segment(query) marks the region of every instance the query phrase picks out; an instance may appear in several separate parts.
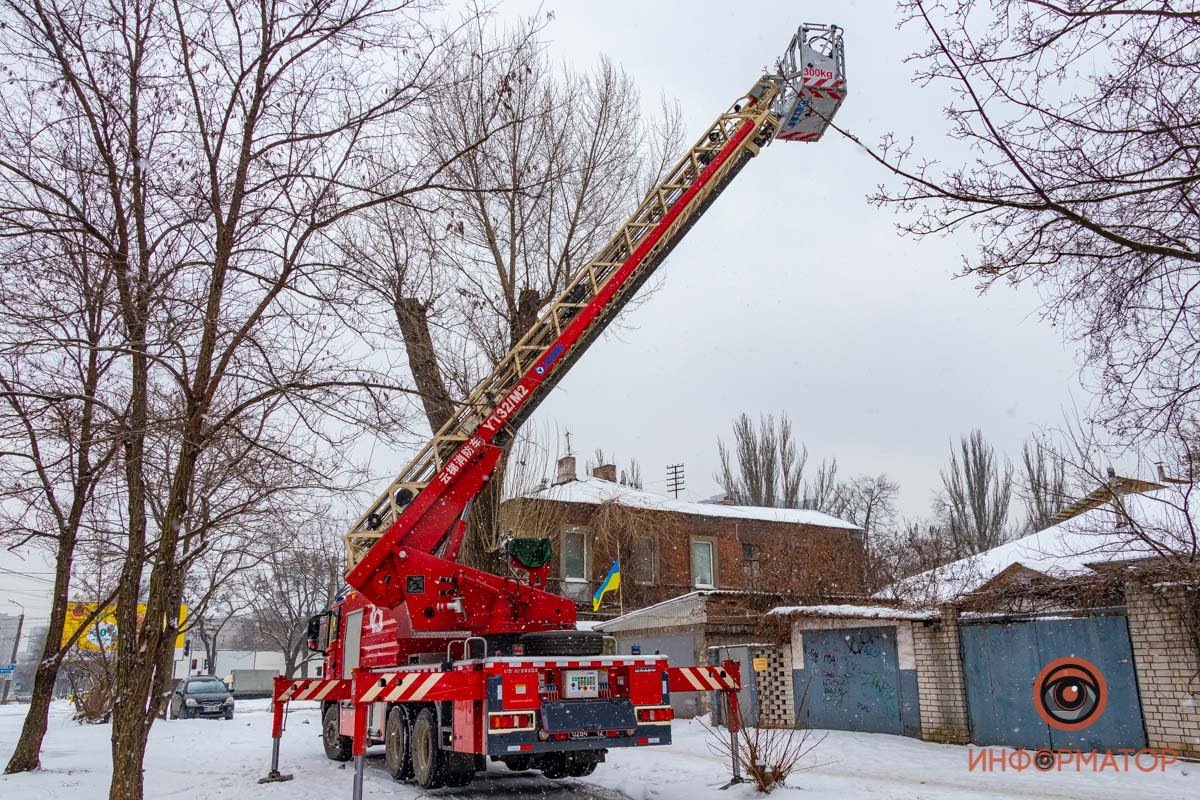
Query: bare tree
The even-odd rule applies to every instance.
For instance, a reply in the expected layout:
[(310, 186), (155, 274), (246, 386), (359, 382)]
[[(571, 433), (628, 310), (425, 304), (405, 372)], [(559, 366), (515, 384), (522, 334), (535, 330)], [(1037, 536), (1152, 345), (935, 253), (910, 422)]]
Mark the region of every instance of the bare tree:
[(1125, 443), (1135, 442), (1147, 432), (1169, 433), (1173, 424), (1195, 416), (1200, 348), (1193, 298), (1200, 273), (1200, 135), (1195, 124), (1200, 108), (1194, 77), (1200, 61), (1200, 12), (1190, 4), (1140, 3), (1103, 0), (903, 1), (904, 24), (921, 30), (929, 45), (912, 56), (921, 84), (948, 86), (952, 98), (946, 110), (950, 135), (966, 145), (955, 158), (942, 146), (923, 148), (889, 134), (871, 155), (903, 180), (899, 188), (883, 188), (872, 198), (904, 213), (903, 230), (921, 236), (970, 229), (980, 244), (963, 269), (985, 290), (999, 283), (1035, 285), (1046, 299), (1045, 314), (1081, 343), (1102, 401), (1095, 418)]
[[(472, 26), (473, 51), (493, 53), (493, 58), (464, 58), (453, 64), (455, 91), (439, 95), (422, 128), (423, 145), (442, 162), (470, 147), (444, 171), (441, 192), (414, 215), (382, 208), (355, 221), (344, 237), (348, 280), (386, 308), (401, 333), (412, 379), (421, 397), (430, 429), (437, 432), (460, 399), (514, 346), (574, 272), (619, 226), (645, 190), (671, 162), (682, 143), (681, 114), (667, 105), (657, 118), (645, 118), (634, 82), (606, 59), (589, 72), (573, 72), (554, 65), (544, 52), (540, 22), (535, 20), (497, 37), (482, 25)], [(483, 568), (502, 568), (493, 558), (501, 539), (496, 523), (502, 480), (493, 480), (474, 504), (461, 558)], [(499, 125), (501, 130), (479, 147), (472, 146)]]
[(1024, 503), (1026, 512), (1025, 530), (1029, 532), (1041, 530), (1047, 526), (1051, 517), (1070, 501), (1067, 491), (1066, 474), (1066, 462), (1040, 438), (1035, 438), (1023, 444), (1022, 459), (1024, 474), (1024, 483), (1017, 488)]
[(816, 476), (812, 482), (804, 481), (802, 507), (837, 516), (842, 513), (843, 500), (841, 491), (842, 486), (837, 477), (839, 467), (837, 459), (834, 457), (830, 459), (823, 459), (818, 466)]
[(728, 499), (735, 504), (770, 507), (796, 508), (799, 504), (804, 470), (808, 455), (807, 448), (801, 444), (799, 450), (793, 436), (791, 422), (786, 413), (781, 413), (778, 421), (771, 415), (761, 416), (757, 428), (749, 416), (743, 413), (734, 422), (734, 451), (732, 455), (723, 442), (718, 440), (721, 470), (715, 477), (722, 486)]
[(947, 531), (960, 557), (983, 551), (1001, 544), (1006, 538), (1012, 491), (1013, 467), (1006, 459), (1002, 465), (993, 447), (985, 441), (981, 429), (976, 429), (960, 439), (957, 450), (952, 447), (949, 466), (941, 472), (943, 491), (937, 503)]
[(48, 628), (34, 674), (30, 705), (16, 747), (5, 772), (37, 769), (53, 689), (67, 649), (61, 645), (72, 571), (80, 538), (86, 536), (96, 490), (118, 455), (112, 412), (105, 404), (113, 383), (117, 353), (110, 348), (109, 328), (115, 323), (106, 299), (113, 272), (87, 249), (80, 236), (66, 235), (35, 242), (18, 236), (2, 244), (5, 267), (0, 273), (0, 464), (0, 516), (4, 524), (0, 540), (11, 549), (31, 547), (50, 551), (55, 564)]
[(900, 486), (885, 474), (873, 476), (859, 476), (843, 484), (839, 492), (842, 500), (838, 517), (853, 523), (863, 530), (864, 540), (864, 557), (869, 583), (875, 570), (873, 565), (877, 558), (877, 540), (893, 529), (896, 515), (896, 502)]
[[(366, 426), (388, 431), (405, 422), (388, 398), (405, 387), (396, 384), (332, 317), (328, 302), (329, 233), (340, 220), (380, 204), (401, 201), (439, 185), (448, 162), (409, 147), (412, 140), (398, 135), (448, 80), (455, 38), (428, 25), (419, 3), (384, 5), (371, 0), (337, 0), (316, 5), (281, 0), (259, 3), (168, 2), (106, 8), (75, 0), (14, 1), (4, 4), (0, 46), (7, 63), (21, 65), (0, 101), (0, 172), (5, 188), (0, 224), (7, 239), (83, 253), (108, 276), (103, 285), (111, 320), (104, 346), (121, 364), (103, 406), (120, 458), (106, 501), (118, 534), (121, 570), (116, 586), (117, 641), (110, 797), (140, 799), (144, 746), (168, 680), (188, 569), (230, 531), (229, 515), (248, 505), (266, 511), (281, 489), (313, 491), (337, 482), (345, 436)], [(235, 490), (214, 499), (208, 479), (232, 478)], [(480, 142), (447, 151), (451, 161)]]
[(343, 583), (341, 563), (339, 532), (318, 530), (307, 533), (291, 546), (270, 555), (259, 568), (247, 573), (242, 583), (241, 602), (248, 609), (257, 632), (262, 639), (273, 644), (284, 660), (284, 675), (295, 675), (301, 663), (307, 659), (306, 624), (309, 617), (329, 608)]

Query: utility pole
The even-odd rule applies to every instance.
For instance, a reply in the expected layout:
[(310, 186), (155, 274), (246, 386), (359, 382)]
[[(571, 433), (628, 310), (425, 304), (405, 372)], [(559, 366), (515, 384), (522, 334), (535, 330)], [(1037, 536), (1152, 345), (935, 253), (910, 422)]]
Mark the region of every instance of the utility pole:
[(668, 475), (668, 491), (672, 492), (675, 498), (678, 499), (680, 492), (684, 490), (685, 486), (684, 475), (684, 463), (673, 465), (668, 465), (667, 469)]
[[(23, 626), (24, 614), (25, 609), (21, 604), (9, 599), (9, 602), (21, 608), (21, 612), (18, 618), (16, 633), (13, 644), (11, 656), (6, 666), (15, 667), (18, 649)], [(0, 695), (0, 705), (7, 704), (11, 686), (15, 677), (15, 673), (7, 673), (2, 695)]]

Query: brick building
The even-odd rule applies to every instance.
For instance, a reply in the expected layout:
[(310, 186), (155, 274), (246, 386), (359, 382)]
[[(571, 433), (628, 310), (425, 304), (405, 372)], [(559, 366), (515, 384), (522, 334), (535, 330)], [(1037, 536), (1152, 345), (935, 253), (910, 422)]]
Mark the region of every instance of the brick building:
[(556, 557), (552, 567), (551, 589), (579, 601), (581, 611), (591, 612), (590, 598), (619, 553), (622, 561), (622, 598), (606, 596), (603, 616), (611, 616), (621, 605), (627, 611), (700, 589), (752, 590), (791, 596), (844, 595), (862, 591), (863, 551), (862, 531), (852, 524), (816, 511), (751, 507), (681, 501), (619, 484), (612, 464), (596, 468), (590, 477), (576, 478), (574, 457), (561, 459), (555, 485), (503, 503), (500, 514), (502, 528), (519, 536), (545, 536), (553, 539)]

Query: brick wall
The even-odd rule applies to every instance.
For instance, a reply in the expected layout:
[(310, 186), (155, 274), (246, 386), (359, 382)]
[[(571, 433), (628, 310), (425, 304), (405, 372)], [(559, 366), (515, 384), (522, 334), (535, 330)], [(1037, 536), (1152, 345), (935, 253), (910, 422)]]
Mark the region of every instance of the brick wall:
[(940, 621), (913, 622), (913, 642), (920, 702), (921, 737), (926, 740), (957, 743), (969, 742), (970, 735), (956, 609), (944, 606)]
[(796, 725), (791, 647), (790, 646), (756, 647), (751, 648), (751, 657), (768, 659), (768, 670), (755, 673), (756, 688), (758, 704), (758, 719), (760, 727), (783, 727), (790, 728)]
[[(521, 498), (504, 502), (501, 511), (502, 525), (523, 536), (547, 536), (554, 541), (555, 557), (551, 567), (550, 590), (561, 591), (561, 530), (566, 526), (579, 526), (590, 531), (590, 577), (587, 596), (603, 578), (616, 557), (616, 540), (625, 539), (625, 561), (633, 560), (628, 549), (638, 536), (653, 536), (657, 547), (656, 584), (641, 585), (629, 575), (622, 576), (625, 610), (642, 607), (692, 591), (691, 541), (700, 537), (716, 543), (716, 588), (776, 592), (789, 595), (854, 594), (863, 589), (863, 552), (861, 532), (855, 530), (761, 520), (740, 519), (640, 509), (628, 513), (610, 504), (593, 505)], [(757, 573), (744, 567), (743, 545), (756, 546), (758, 553)]]
[(1192, 757), (1200, 758), (1200, 653), (1197, 649), (1196, 633), (1186, 620), (1196, 620), (1199, 598), (1196, 590), (1179, 587), (1153, 588), (1131, 583), (1126, 589), (1127, 614), (1148, 743), (1150, 747), (1170, 748)]

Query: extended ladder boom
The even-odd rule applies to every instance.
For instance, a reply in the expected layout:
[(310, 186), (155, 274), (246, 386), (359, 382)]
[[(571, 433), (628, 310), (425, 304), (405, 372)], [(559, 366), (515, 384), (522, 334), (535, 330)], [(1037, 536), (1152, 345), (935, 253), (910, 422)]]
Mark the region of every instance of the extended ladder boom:
[(607, 326), (743, 166), (787, 127), (790, 140), (811, 141), (820, 136), (846, 93), (840, 33), (835, 27), (803, 26), (779, 65), (780, 74), (761, 78), (740, 101), (719, 117), (681, 160), (672, 167), (596, 257), (573, 275), (562, 293), (412, 461), (365, 512), (347, 535), (348, 583), (377, 605), (391, 607), (403, 593), (394, 559), (404, 557), (404, 548), (454, 559), (463, 535), (467, 509), (493, 472), (503, 447), (566, 371)]

